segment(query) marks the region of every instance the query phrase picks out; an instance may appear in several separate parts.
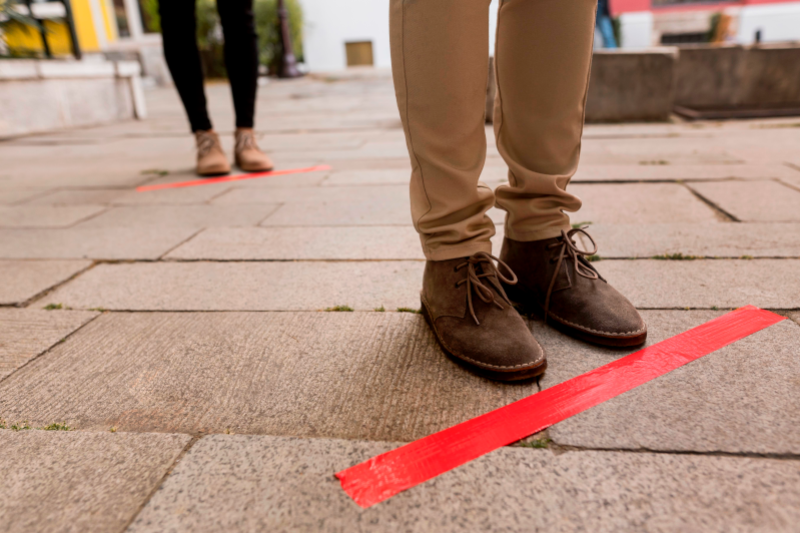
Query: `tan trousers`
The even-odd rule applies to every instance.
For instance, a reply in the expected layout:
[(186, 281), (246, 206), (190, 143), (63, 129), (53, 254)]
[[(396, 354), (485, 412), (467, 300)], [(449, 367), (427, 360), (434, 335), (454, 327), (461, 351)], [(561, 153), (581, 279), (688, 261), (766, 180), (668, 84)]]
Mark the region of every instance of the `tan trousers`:
[(488, 67), (489, 0), (391, 0), (391, 44), (395, 89), (413, 169), (410, 187), (412, 216), (428, 260), (447, 260), (490, 250), (495, 226), (485, 214), (494, 204), (507, 211), (505, 236), (523, 242), (555, 237), (564, 229), (570, 229), (569, 216), (562, 211), (575, 212), (581, 207), (581, 201), (565, 190), (578, 165), (591, 60), (597, 0), (500, 0), (495, 57), (498, 92), (495, 104), (495, 133), (498, 149), (509, 168), (509, 183), (494, 191), (479, 181), (486, 155), (485, 108)]

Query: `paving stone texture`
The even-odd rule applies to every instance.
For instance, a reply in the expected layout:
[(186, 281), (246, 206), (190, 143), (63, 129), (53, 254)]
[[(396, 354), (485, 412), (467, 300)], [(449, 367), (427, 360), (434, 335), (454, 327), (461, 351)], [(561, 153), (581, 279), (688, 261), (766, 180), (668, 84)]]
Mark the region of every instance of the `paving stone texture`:
[[(568, 189), (584, 201), (571, 222), (584, 222), (599, 244), (598, 270), (643, 311), (651, 345), (747, 303), (774, 310), (789, 319), (567, 420), (536, 437), (552, 439), (549, 450), (507, 447), (365, 511), (343, 495), (331, 474), (372, 455), (525, 397), (628, 354), (577, 343), (534, 319), (530, 327), (549, 355), (549, 370), (539, 382), (502, 385), (477, 377), (444, 357), (420, 315), (396, 310), (418, 308), (423, 257), (412, 226), (408, 196), (409, 161), (389, 71), (359, 69), (267, 84), (258, 90), (258, 139), (280, 170), (330, 164), (330, 170), (145, 192), (136, 186), (195, 180), (193, 143), (174, 89), (147, 90), (149, 119), (5, 140), (0, 145), (0, 315), (0, 417), (9, 425), (67, 423), (79, 432), (0, 430), (4, 482), (0, 488), (0, 531), (125, 531), (253, 531), (795, 531), (799, 522), (800, 334), (800, 129), (795, 118), (716, 122), (588, 125), (584, 131), (581, 164)], [(209, 109), (227, 152), (232, 155), (234, 114), (227, 85), (208, 84)], [(492, 188), (507, 180), (507, 170), (487, 125), (488, 154), (481, 180)], [(488, 215), (498, 226), (493, 249), (499, 254), (504, 212), (493, 207)], [(183, 457), (190, 436), (201, 437)], [(346, 305), (356, 312), (323, 311)]]
[(22, 260), (0, 260), (0, 305), (20, 304), (25, 302), (73, 276), (91, 265), (91, 261), (68, 260), (54, 261)]
[(605, 532), (632, 531), (792, 531), (800, 519), (800, 466), (797, 462), (729, 457), (601, 452), (593, 451), (556, 455), (547, 450), (507, 448), (483, 457), (369, 509), (361, 509), (344, 494), (332, 474), (393, 447), (388, 444), (331, 440), (305, 440), (269, 437), (221, 435), (202, 439), (194, 446), (131, 526), (131, 533), (167, 531), (249, 531), (258, 530), (303, 532), (488, 531), (582, 531)]
[(188, 435), (47, 431), (35, 430), (22, 431), (0, 430), (0, 469), (3, 473), (3, 481), (0, 485), (0, 531), (9, 533), (26, 531), (49, 532), (95, 532), (124, 531), (190, 440)]
[(69, 311), (55, 312), (31, 309), (0, 309), (0, 380), (24, 364), (58, 342), (96, 316), (97, 312), (77, 311)]

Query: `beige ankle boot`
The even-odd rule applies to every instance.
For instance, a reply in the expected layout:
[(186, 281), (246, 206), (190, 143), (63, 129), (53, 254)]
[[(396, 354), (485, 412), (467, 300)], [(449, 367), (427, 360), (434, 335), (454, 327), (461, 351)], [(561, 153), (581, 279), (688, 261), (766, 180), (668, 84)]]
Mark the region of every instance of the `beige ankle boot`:
[(221, 175), (230, 173), (231, 167), (223, 150), (217, 135), (213, 130), (195, 132), (197, 149), (197, 174), (201, 176), (208, 176)]
[(274, 166), (270, 158), (258, 148), (253, 130), (248, 128), (237, 128), (235, 135), (235, 157), (236, 165), (242, 170), (250, 172), (260, 172), (272, 170)]

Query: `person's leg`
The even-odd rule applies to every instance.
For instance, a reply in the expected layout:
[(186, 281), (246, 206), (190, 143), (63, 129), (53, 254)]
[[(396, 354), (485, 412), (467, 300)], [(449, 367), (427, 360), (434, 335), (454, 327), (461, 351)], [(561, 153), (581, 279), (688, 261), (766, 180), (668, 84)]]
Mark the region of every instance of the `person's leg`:
[(224, 53), (226, 68), (231, 88), (236, 118), (235, 149), (236, 164), (243, 170), (253, 172), (271, 170), (273, 165), (270, 159), (257, 146), (253, 130), (258, 77), (258, 49), (252, 0), (218, 0), (217, 5), (225, 40)]
[(565, 211), (574, 212), (581, 208), (581, 201), (565, 190), (578, 165), (591, 61), (597, 0), (500, 0), (496, 49), (497, 97), (495, 111), (495, 132), (499, 151), (509, 166), (509, 184), (497, 188), (497, 205), (508, 212), (502, 257), (521, 279), (519, 285), (509, 288), (509, 295), (527, 308), (542, 312), (548, 320), (575, 336), (603, 344), (634, 345), (645, 341), (646, 327), (633, 306), (600, 277), (584, 256), (573, 242), (576, 234)]
[(207, 112), (206, 101), (203, 84), (203, 73), (196, 38), (195, 0), (164, 0), (158, 3), (162, 32), (164, 55), (174, 83), (182, 101), (190, 122), (192, 132), (211, 130), (212, 125)]
[(431, 260), (444, 260), (467, 256), (480, 251), (490, 252), (494, 226), (485, 213), (494, 203), (493, 191), (479, 182), (486, 154), (485, 123), (485, 104), (488, 69), (488, 50), (489, 0), (391, 0), (391, 39), (393, 72), (398, 104), (412, 163), (411, 204), (413, 222), (420, 235), (425, 256)]
[(474, 370), (494, 379), (515, 380), (541, 374), (545, 368), (544, 354), (521, 318), (511, 305), (500, 285), (502, 278), (489, 255), (494, 227), (486, 212), (494, 202), (493, 191), (478, 182), (484, 163), (486, 147), (485, 130), (485, 104), (488, 69), (488, 48), (489, 0), (391, 0), (390, 30), (394, 84), (412, 166), (410, 190), (413, 222), (420, 235), (426, 262), (421, 295), (422, 310), (443, 350)]

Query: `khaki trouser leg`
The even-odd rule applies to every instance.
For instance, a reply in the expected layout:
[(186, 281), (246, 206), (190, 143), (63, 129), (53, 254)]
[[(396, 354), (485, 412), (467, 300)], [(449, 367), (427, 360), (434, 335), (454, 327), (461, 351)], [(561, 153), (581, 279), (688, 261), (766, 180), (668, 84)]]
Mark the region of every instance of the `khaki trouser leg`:
[(424, 253), (430, 260), (445, 260), (471, 255), (480, 251), (490, 252), (494, 226), (485, 213), (494, 203), (493, 190), (478, 182), (486, 155), (485, 120), (485, 103), (488, 67), (489, 0), (391, 0), (390, 28), (394, 80), (397, 98), (413, 169), (410, 186), (412, 215), (415, 227), (420, 235)]
[(581, 208), (581, 201), (565, 190), (578, 165), (594, 33), (596, 0), (501, 0), (498, 23), (495, 59), (498, 90), (495, 105), (495, 133), (499, 150), (509, 167), (509, 185), (499, 186), (496, 192), (497, 205), (507, 211), (505, 236), (518, 241), (531, 241), (554, 237), (571, 228), (569, 218), (562, 210), (574, 212)]
[[(486, 212), (495, 202), (493, 191), (478, 181), (485, 161), (486, 145), (484, 122), (486, 86), (488, 70), (488, 0), (391, 0), (391, 36), (393, 71), (398, 104), (412, 164), (410, 191), (412, 216), (428, 260), (445, 260), (470, 255), (479, 251), (490, 251), (494, 227)], [(516, 240), (536, 240), (555, 236), (569, 227), (569, 217), (560, 210), (575, 211), (580, 208), (580, 200), (564, 191), (577, 166), (592, 45), (596, 0), (504, 0), (500, 12), (496, 52), (498, 87), (495, 128), (499, 149), (510, 169), (510, 185), (497, 188), (497, 204), (508, 211), (506, 235)]]

